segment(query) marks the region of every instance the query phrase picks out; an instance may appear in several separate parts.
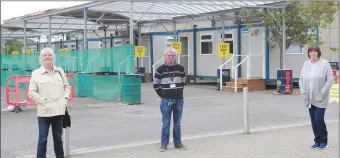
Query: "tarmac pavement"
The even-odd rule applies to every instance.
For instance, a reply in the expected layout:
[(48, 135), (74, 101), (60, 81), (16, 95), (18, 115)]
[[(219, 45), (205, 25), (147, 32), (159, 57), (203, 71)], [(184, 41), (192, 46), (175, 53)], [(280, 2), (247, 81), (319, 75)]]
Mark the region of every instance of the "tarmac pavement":
[(210, 136), (185, 140), (182, 142), (187, 146), (187, 150), (183, 150), (175, 149), (171, 143), (168, 147), (168, 151), (164, 152), (158, 152), (159, 145), (158, 143), (139, 145), (132, 145), (129, 147), (124, 147), (108, 150), (110, 149), (103, 149), (97, 152), (91, 152), (80, 154), (75, 153), (71, 158), (182, 158), (230, 158), (278, 158), (339, 158), (339, 122), (332, 122), (327, 124), (329, 135), (329, 148), (325, 150), (315, 149), (309, 149), (313, 142), (313, 137), (312, 130), (310, 125), (303, 125), (295, 127), (281, 128), (267, 130), (261, 129), (254, 131), (249, 134), (244, 134), (239, 132), (229, 133), (220, 133), (215, 136)]

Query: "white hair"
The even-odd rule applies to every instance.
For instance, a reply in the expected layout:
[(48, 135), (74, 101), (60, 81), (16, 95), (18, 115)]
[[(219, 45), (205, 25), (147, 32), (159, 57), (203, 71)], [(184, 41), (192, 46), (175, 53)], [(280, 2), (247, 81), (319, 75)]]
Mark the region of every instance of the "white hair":
[(166, 49), (164, 53), (164, 55), (166, 55), (172, 52), (176, 54), (177, 56), (177, 50), (175, 48), (171, 47), (170, 47)]
[(41, 58), (44, 54), (49, 53), (53, 56), (53, 63), (55, 63), (55, 54), (53, 50), (51, 48), (47, 47), (45, 48), (43, 48), (40, 53), (39, 62), (41, 65), (42, 63)]

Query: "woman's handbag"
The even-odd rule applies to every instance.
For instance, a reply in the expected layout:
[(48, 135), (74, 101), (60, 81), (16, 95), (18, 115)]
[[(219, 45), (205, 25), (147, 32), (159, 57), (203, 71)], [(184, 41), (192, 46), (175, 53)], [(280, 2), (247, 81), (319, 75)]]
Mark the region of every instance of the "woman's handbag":
[[(71, 117), (68, 112), (67, 108), (66, 107), (65, 114), (64, 116), (63, 114), (63, 128), (71, 127)], [(60, 72), (59, 70), (58, 72), (63, 80), (64, 82), (64, 77), (63, 76)]]
[(63, 117), (63, 128), (71, 127), (71, 117), (68, 113), (68, 111), (66, 107), (65, 115)]

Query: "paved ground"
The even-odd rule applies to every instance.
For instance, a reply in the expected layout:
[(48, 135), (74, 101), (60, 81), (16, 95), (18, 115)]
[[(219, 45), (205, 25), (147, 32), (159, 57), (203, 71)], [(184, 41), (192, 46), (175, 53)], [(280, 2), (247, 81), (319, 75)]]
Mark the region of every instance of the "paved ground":
[(339, 122), (334, 123), (328, 123), (329, 137), (329, 146), (328, 150), (308, 149), (312, 142), (313, 135), (310, 126), (304, 126), (287, 128), (264, 131), (262, 130), (253, 132), (249, 134), (234, 133), (230, 134), (226, 133), (221, 133), (216, 136), (210, 136), (196, 139), (184, 140), (185, 144), (187, 145), (188, 149), (184, 151), (173, 148), (172, 143), (169, 147), (167, 151), (163, 153), (158, 151), (159, 144), (150, 144), (112, 149), (102, 149), (101, 151), (78, 154), (74, 153), (71, 158), (107, 158), (111, 157), (118, 158), (172, 158), (176, 157), (195, 158), (227, 158), (225, 157), (236, 158), (286, 158), (335, 158), (339, 157)]
[[(100, 148), (106, 148), (129, 143), (159, 140), (161, 128), (161, 117), (159, 109), (159, 99), (153, 90), (151, 84), (143, 84), (143, 88), (142, 98), (143, 104), (139, 105), (124, 105), (116, 103), (107, 103), (85, 98), (78, 98), (72, 103), (70, 111), (72, 118), (72, 125), (70, 139), (71, 152), (77, 151), (81, 152), (86, 150)], [(235, 131), (243, 128), (243, 98), (242, 93), (224, 92), (215, 91), (216, 86), (198, 86), (190, 85), (185, 88), (185, 105), (182, 124), (183, 137), (191, 135), (199, 135), (207, 133), (216, 132)], [(289, 95), (273, 95), (273, 91), (263, 91), (249, 93), (250, 107), (250, 127), (253, 128), (309, 122), (308, 111), (302, 105), (302, 100), (301, 96)], [(18, 113), (1, 113), (1, 157), (8, 158), (19, 156), (35, 155), (37, 140), (37, 128), (36, 109), (32, 105), (26, 112)], [(330, 103), (325, 115), (327, 120), (338, 120), (338, 105)], [(50, 134), (48, 145), (48, 154), (53, 153), (53, 147), (51, 135)], [(1, 93), (1, 107), (5, 109), (4, 98), (4, 93)]]

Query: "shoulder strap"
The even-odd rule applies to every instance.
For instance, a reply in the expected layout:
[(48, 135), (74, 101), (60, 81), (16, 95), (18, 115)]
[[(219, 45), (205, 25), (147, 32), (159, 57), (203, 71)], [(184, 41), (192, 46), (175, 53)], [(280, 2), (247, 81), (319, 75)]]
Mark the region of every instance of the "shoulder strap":
[[(65, 84), (64, 82), (64, 78), (60, 71), (61, 70), (57, 70), (63, 81), (63, 84)], [(66, 106), (66, 108), (65, 112), (66, 110), (65, 115), (69, 115), (67, 114), (69, 113), (66, 114), (67, 110), (68, 111)], [(59, 67), (58, 66), (58, 68), (59, 68)], [(65, 85), (63, 85), (63, 86), (64, 86)]]
[(64, 82), (64, 78), (60, 71), (61, 70), (57, 70), (62, 79), (64, 84), (66, 84)]

